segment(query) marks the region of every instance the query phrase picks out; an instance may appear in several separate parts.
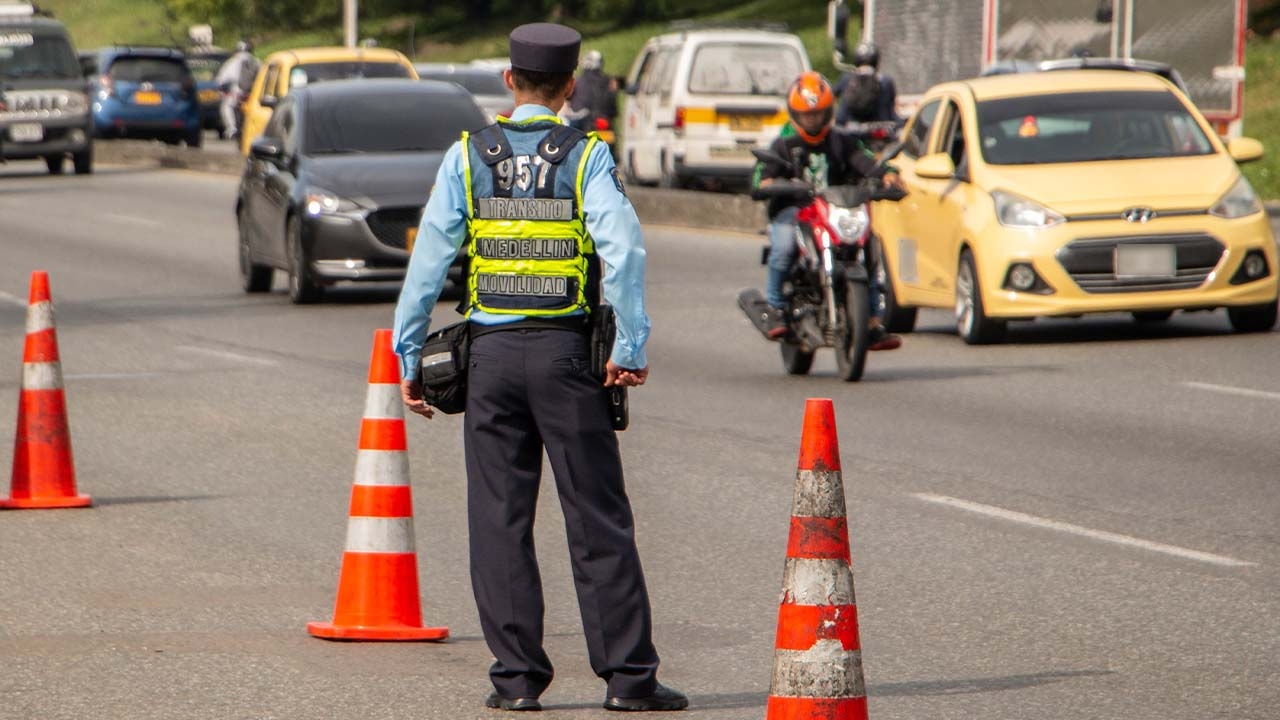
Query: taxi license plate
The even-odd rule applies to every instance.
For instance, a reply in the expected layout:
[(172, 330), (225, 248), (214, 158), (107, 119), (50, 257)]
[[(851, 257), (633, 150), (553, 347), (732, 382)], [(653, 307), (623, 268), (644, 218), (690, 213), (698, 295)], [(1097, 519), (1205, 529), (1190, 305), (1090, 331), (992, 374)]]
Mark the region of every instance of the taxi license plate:
[(730, 130), (734, 131), (749, 132), (757, 132), (763, 130), (763, 117), (756, 115), (744, 115), (734, 114), (727, 116)]
[(405, 233), (406, 237), (406, 242), (405, 244), (407, 252), (412, 253), (418, 233), (419, 227), (411, 227), (406, 229)]
[(19, 123), (9, 126), (9, 136), (12, 141), (17, 142), (41, 142), (44, 138), (44, 131), (43, 126), (37, 123)]
[(1121, 245), (1116, 247), (1115, 264), (1115, 273), (1117, 278), (1176, 277), (1176, 248), (1169, 244), (1146, 244), (1144, 245)]
[(139, 105), (159, 105), (161, 102), (161, 96), (159, 92), (151, 91), (140, 91), (134, 94), (134, 102)]

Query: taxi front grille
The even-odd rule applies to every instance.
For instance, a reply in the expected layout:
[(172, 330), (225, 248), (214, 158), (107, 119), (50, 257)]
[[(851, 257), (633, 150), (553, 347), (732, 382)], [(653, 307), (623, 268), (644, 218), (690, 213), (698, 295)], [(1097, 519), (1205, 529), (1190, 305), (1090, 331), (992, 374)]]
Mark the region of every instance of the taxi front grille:
[[(1181, 234), (1078, 239), (1058, 250), (1057, 259), (1080, 289), (1088, 293), (1100, 294), (1194, 289), (1203, 285), (1218, 264), (1225, 249), (1224, 245), (1214, 237), (1204, 234)], [(1170, 244), (1175, 248), (1176, 270), (1174, 275), (1167, 277), (1119, 277), (1116, 273), (1117, 248), (1125, 244), (1142, 245)]]
[(366, 221), (369, 228), (378, 241), (384, 245), (401, 250), (407, 249), (408, 230), (418, 227), (423, 210), (421, 207), (406, 207), (404, 208), (387, 208), (374, 211), (367, 216)]

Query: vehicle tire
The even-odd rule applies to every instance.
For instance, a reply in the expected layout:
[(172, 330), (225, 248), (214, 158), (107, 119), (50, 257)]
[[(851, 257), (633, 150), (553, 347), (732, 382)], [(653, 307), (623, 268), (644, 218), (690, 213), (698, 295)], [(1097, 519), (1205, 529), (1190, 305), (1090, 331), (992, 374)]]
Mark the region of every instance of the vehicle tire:
[(638, 185), (639, 181), (634, 169), (634, 151), (628, 151), (623, 169), (624, 180), (627, 185), (632, 186)]
[(892, 275), (888, 270), (879, 239), (876, 240), (877, 263), (875, 271), (879, 282), (882, 288), (882, 321), (889, 332), (894, 333), (908, 333), (913, 332), (917, 321), (918, 309), (914, 307), (905, 307), (898, 304), (893, 282)]
[(780, 345), (780, 351), (784, 369), (790, 375), (807, 375), (811, 368), (814, 356), (814, 352), (806, 352), (794, 343), (783, 341)]
[(175, 146), (179, 145), (183, 138), (183, 135), (168, 135), (163, 138), (163, 141), (166, 145)]
[(1006, 322), (992, 319), (985, 315), (980, 286), (972, 253), (967, 249), (962, 252), (956, 279), (956, 294), (955, 315), (958, 334), (966, 344), (975, 345), (997, 343), (1003, 340), (1006, 330)]
[(197, 129), (195, 132), (185, 135), (185, 143), (188, 148), (197, 149), (202, 148), (203, 134), (203, 130)]
[(93, 170), (93, 151), (91, 147), (79, 153), (74, 153), (72, 157), (75, 175), (85, 175), (92, 174)]
[(287, 226), (287, 245), (289, 269), (289, 298), (295, 304), (310, 304), (319, 301), (324, 290), (312, 278), (305, 249), (302, 244), (301, 224), (296, 216), (290, 216)]
[(55, 175), (62, 175), (66, 157), (60, 154), (58, 155), (52, 155), (44, 157), (49, 173)]
[(1268, 332), (1276, 325), (1278, 308), (1277, 301), (1273, 301), (1259, 305), (1239, 307), (1231, 307), (1227, 309), (1228, 317), (1232, 327), (1236, 332), (1245, 333)]
[(252, 260), (248, 223), (241, 210), (237, 214), (238, 234), (239, 238), (238, 245), (239, 267), (243, 290), (247, 293), (261, 293), (268, 292), (271, 288), (274, 271), (271, 266), (256, 264)]
[(1132, 313), (1133, 320), (1141, 324), (1157, 324), (1165, 322), (1171, 318), (1173, 314), (1173, 310), (1166, 310), (1162, 311), (1136, 311)]
[(846, 282), (843, 304), (845, 321), (843, 329), (837, 332), (836, 355), (838, 372), (844, 381), (851, 382), (860, 380), (864, 372), (870, 337), (869, 327), (870, 307), (868, 289), (864, 282)]
[(680, 186), (679, 179), (674, 170), (668, 168), (668, 158), (664, 151), (660, 157), (660, 172), (658, 184), (659, 188), (666, 189), (676, 189)]

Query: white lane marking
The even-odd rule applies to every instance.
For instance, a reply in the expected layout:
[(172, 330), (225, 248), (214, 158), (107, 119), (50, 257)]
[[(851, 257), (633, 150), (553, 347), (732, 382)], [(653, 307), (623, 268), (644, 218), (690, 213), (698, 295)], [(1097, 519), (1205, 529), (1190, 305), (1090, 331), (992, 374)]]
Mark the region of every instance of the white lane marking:
[(1280, 392), (1273, 392), (1206, 383), (1194, 382), (1184, 382), (1183, 385), (1187, 387), (1225, 394), (1241, 396), (1259, 399), (1273, 400), (1280, 401)]
[(232, 352), (194, 346), (177, 346), (176, 349), (187, 352), (202, 354), (242, 362), (267, 366), (275, 366), (279, 364), (276, 361), (264, 358), (253, 357)]
[(28, 301), (17, 296), (12, 295), (6, 292), (0, 291), (0, 302), (2, 302), (25, 308), (28, 306)]
[(1255, 566), (1257, 563), (1150, 541), (1121, 534), (1093, 529), (956, 498), (926, 493), (911, 493), (912, 497), (926, 501), (1001, 519), (1072, 534), (1097, 540), (1119, 544), (1188, 559), (1222, 566), (1235, 567)]
[(162, 223), (153, 219), (143, 218), (115, 213), (104, 213), (104, 217), (120, 221), (148, 227), (160, 227)]

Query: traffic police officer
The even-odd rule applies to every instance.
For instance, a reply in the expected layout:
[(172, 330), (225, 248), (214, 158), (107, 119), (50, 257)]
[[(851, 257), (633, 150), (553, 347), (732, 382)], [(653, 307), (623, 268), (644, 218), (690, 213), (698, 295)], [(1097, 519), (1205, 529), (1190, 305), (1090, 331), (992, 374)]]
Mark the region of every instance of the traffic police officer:
[(572, 90), (581, 41), (579, 33), (561, 25), (538, 23), (518, 27), (510, 34), (510, 68), (503, 75), (518, 104), (510, 118), (463, 137), (446, 154), (427, 204), (395, 315), (394, 343), (401, 362), (403, 399), (409, 410), (429, 418), (434, 411), (422, 401), (415, 376), (431, 313), (458, 248), (467, 239), (470, 253), (465, 314), (472, 330), (464, 432), (472, 583), (485, 639), (495, 659), (489, 674), (495, 689), (485, 705), (506, 710), (539, 710), (538, 697), (552, 681), (553, 668), (543, 648), (543, 594), (534, 550), (533, 525), (544, 446), (553, 469), (565, 520), (579, 605), (592, 669), (607, 683), (606, 710), (678, 710), (688, 706), (685, 696), (656, 682), (659, 660), (651, 638), (652, 620), (616, 438), (608, 413), (606, 388), (590, 373), (587, 322), (603, 279), (603, 297), (617, 312), (617, 334), (603, 385), (639, 386), (649, 375), (644, 348), (650, 325), (644, 309), (645, 252), (637, 217), (625, 194), (608, 148), (596, 138), (561, 124), (556, 115)]

